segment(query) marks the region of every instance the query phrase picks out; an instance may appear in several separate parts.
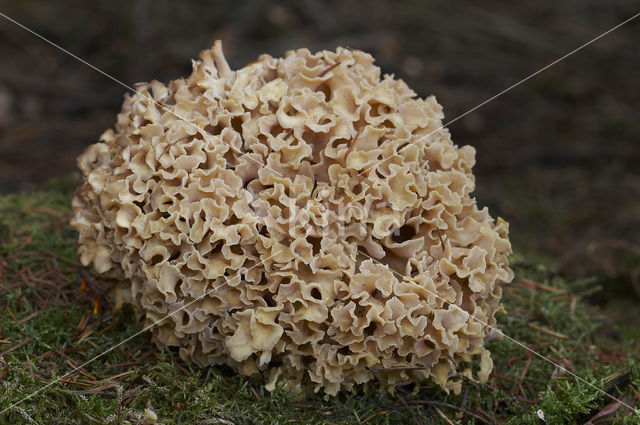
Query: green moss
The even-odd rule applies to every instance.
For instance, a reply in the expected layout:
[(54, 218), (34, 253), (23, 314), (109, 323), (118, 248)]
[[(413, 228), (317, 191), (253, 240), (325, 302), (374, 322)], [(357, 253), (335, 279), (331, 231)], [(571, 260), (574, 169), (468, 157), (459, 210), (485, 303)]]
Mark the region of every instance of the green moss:
[[(346, 423), (360, 424), (447, 423), (441, 414), (454, 423), (479, 424), (484, 423), (541, 424), (535, 412), (542, 409), (549, 424), (569, 424), (585, 422), (612, 400), (574, 378), (557, 371), (555, 367), (505, 338), (488, 343), (496, 369), (487, 384), (464, 383), (461, 395), (446, 394), (430, 382), (418, 388), (400, 388), (397, 395), (381, 394), (374, 383), (355, 394), (344, 394), (325, 400), (321, 395), (297, 396), (281, 388), (272, 393), (265, 392), (259, 379), (240, 377), (223, 367), (202, 369), (183, 362), (172, 352), (158, 352), (143, 333), (85, 366), (82, 373), (59, 381), (1, 415), (0, 423), (66, 423), (73, 424), (142, 422), (143, 410), (151, 405), (162, 424), (202, 423), (317, 424)], [(74, 255), (76, 235), (68, 225), (70, 194), (76, 183), (72, 180), (49, 185), (36, 192), (0, 196), (0, 281), (3, 287), (0, 297), (0, 353), (25, 340), (26, 344), (3, 356), (0, 365), (0, 409), (4, 409), (80, 365), (140, 330), (129, 307), (113, 314), (105, 296), (106, 282), (90, 281), (86, 290), (81, 291), (81, 278), (86, 272), (78, 265)], [(600, 333), (602, 316), (581, 300), (598, 289), (594, 281), (567, 282), (531, 258), (514, 257), (517, 283), (505, 289), (504, 303), (508, 312), (498, 317), (505, 334), (576, 373), (599, 388), (606, 388), (609, 375), (629, 373), (627, 382), (607, 390), (631, 403), (634, 398), (630, 385), (640, 389), (640, 368), (634, 347), (637, 330), (622, 328), (620, 341), (613, 341)], [(99, 315), (92, 312), (96, 295), (103, 299)], [(623, 418), (626, 424), (640, 424), (638, 415)], [(525, 284), (524, 277), (548, 286)], [(615, 415), (622, 417), (625, 413), (622, 408)]]

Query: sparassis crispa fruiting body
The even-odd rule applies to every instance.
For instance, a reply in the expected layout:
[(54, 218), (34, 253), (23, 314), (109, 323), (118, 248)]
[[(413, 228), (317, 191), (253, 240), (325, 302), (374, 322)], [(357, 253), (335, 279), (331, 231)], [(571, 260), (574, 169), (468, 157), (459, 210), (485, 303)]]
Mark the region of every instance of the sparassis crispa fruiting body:
[[(494, 315), (500, 305), (501, 283), (513, 279), (507, 258), (511, 251), (506, 221), (494, 219), (471, 198), (475, 149), (453, 145), (448, 129), (441, 128), (444, 114), (433, 96), (420, 100), (403, 81), (381, 73), (368, 53), (340, 48), (313, 54), (305, 49), (287, 52), (284, 58), (265, 56), (237, 71), (230, 70), (218, 41), (212, 49), (202, 52), (189, 77), (164, 84), (156, 81), (137, 85), (138, 93), (126, 98), (114, 129), (108, 131), (77, 160), (85, 181), (73, 199), (73, 225), (79, 230), (79, 259), (100, 274), (120, 281), (119, 289), (149, 325), (174, 312), (151, 329), (158, 345), (179, 347), (180, 356), (202, 365), (226, 364), (243, 374), (264, 373), (271, 389), (279, 379), (294, 384), (309, 382), (330, 395), (376, 378), (384, 388), (431, 379), (447, 390), (459, 391), (461, 375), (485, 381), (493, 365), (483, 345), (496, 321)], [(459, 370), (474, 355), (480, 355), (479, 371)], [(399, 278), (388, 267), (408, 277)]]

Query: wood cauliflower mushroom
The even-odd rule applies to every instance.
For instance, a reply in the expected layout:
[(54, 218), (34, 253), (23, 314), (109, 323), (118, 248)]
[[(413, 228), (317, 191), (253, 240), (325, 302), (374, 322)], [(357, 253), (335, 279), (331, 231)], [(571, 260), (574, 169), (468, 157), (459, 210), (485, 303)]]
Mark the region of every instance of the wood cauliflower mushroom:
[[(483, 344), (491, 330), (468, 314), (493, 327), (501, 296), (501, 282), (510, 282), (508, 224), (500, 218), (496, 222), (470, 195), (474, 188), (474, 147), (454, 145), (442, 122), (442, 109), (433, 96), (421, 100), (403, 81), (381, 73), (370, 54), (342, 48), (313, 54), (307, 49), (287, 52), (282, 59), (265, 55), (243, 68), (232, 72), (217, 41), (211, 50), (202, 51), (190, 77), (165, 84), (156, 81), (137, 85), (138, 94), (126, 97), (115, 126), (78, 158), (85, 181), (73, 199), (73, 224), (79, 233), (79, 259), (100, 274), (120, 281), (123, 292), (148, 325), (174, 313), (151, 329), (157, 345), (179, 347), (180, 357), (203, 366), (225, 364), (244, 375), (263, 373), (271, 390), (279, 380), (294, 385), (310, 383), (330, 394), (376, 379), (386, 388), (431, 379), (447, 390), (459, 391), (462, 375), (485, 381), (493, 365)], [(458, 371), (459, 362), (468, 362), (474, 354), (481, 358), (479, 371)]]

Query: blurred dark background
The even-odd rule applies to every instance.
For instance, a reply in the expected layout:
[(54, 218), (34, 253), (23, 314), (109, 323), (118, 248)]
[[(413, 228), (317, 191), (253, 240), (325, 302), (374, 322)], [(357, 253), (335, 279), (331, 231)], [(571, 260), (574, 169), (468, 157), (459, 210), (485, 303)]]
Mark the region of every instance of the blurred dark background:
[[(285, 50), (304, 47), (314, 50), (345, 46), (362, 49), (373, 54), (382, 70), (403, 79), (422, 96), (435, 94), (450, 121), (528, 75), (640, 11), (639, 1), (572, 0), (531, 2), (519, 1), (323, 1), (319, 0), (178, 2), (164, 0), (34, 1), (0, 1), (0, 11), (129, 85), (153, 79), (166, 81), (190, 74), (190, 59), (220, 38), (233, 69), (241, 67), (263, 53), (281, 56)], [(477, 150), (477, 195), (480, 203), (511, 222), (511, 235), (520, 261), (547, 264), (572, 280), (595, 275), (604, 288), (595, 299), (598, 303), (632, 302), (640, 296), (640, 83), (640, 17), (449, 126), (457, 145), (473, 145)], [(51, 178), (68, 176), (75, 171), (75, 157), (114, 122), (126, 89), (0, 16), (0, 193), (27, 190)]]

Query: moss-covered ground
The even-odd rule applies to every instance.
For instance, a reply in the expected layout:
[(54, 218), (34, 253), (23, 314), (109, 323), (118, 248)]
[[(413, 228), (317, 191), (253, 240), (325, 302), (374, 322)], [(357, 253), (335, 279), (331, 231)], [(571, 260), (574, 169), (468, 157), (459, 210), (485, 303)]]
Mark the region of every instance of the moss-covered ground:
[[(77, 263), (75, 255), (76, 235), (69, 225), (71, 191), (75, 181), (51, 183), (33, 192), (0, 196), (0, 411), (0, 424), (83, 424), (156, 423), (169, 424), (402, 424), (544, 424), (536, 412), (542, 411), (548, 424), (616, 423), (640, 424), (640, 417), (627, 408), (505, 338), (488, 343), (496, 366), (487, 384), (464, 383), (461, 395), (446, 394), (431, 384), (399, 389), (395, 395), (380, 393), (374, 384), (354, 394), (343, 394), (326, 400), (320, 395), (299, 396), (281, 389), (268, 394), (259, 379), (236, 376), (226, 368), (199, 368), (181, 361), (174, 353), (159, 351), (143, 332), (71, 374), (63, 375), (141, 330), (128, 307), (114, 313), (108, 294), (108, 284), (93, 277)], [(503, 332), (630, 405), (640, 406), (639, 329), (609, 321), (603, 313), (583, 300), (598, 289), (598, 280), (567, 282), (539, 263), (516, 255), (512, 258), (517, 278), (505, 289), (504, 304), (508, 313), (499, 316)], [(45, 389), (10, 408), (13, 404), (41, 389)]]

